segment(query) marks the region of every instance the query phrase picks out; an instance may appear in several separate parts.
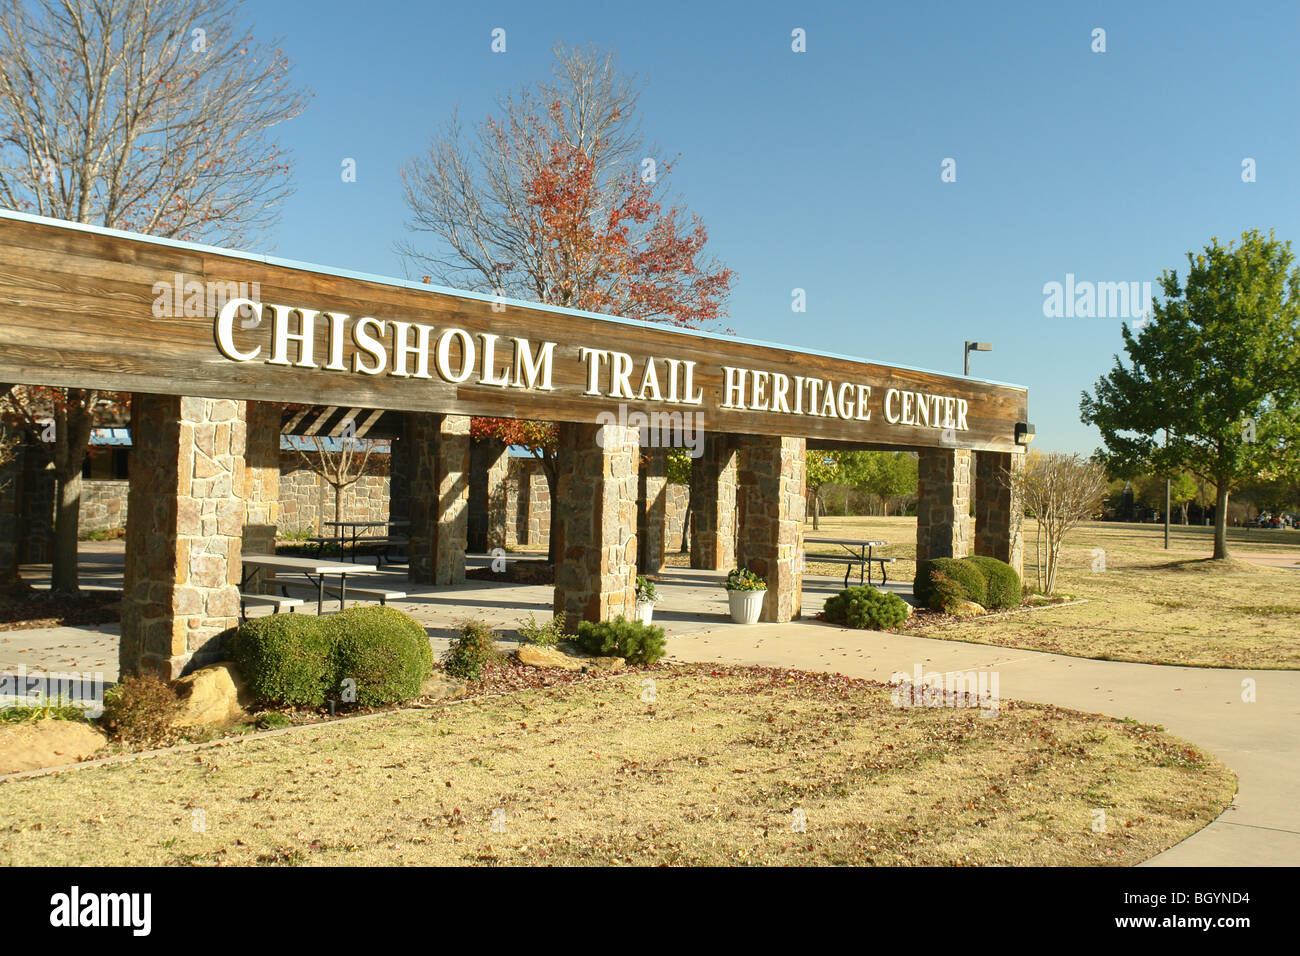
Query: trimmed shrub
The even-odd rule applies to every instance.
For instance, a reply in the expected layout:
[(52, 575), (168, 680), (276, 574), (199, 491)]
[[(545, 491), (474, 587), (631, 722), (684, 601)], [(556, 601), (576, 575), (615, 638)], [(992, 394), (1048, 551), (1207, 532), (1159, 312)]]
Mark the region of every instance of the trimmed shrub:
[(322, 706), (328, 694), (337, 685), (332, 635), (324, 625), (325, 618), (289, 613), (270, 615), (247, 621), (241, 625), (230, 641), (229, 650), (251, 694), (260, 701), (299, 706)]
[(147, 747), (165, 743), (170, 734), (171, 726), (180, 709), (180, 702), (172, 686), (156, 674), (147, 673), (126, 677), (105, 693), (101, 723), (110, 737), (134, 745)]
[(611, 621), (597, 622), (584, 621), (580, 624), (576, 642), (590, 653), (601, 655), (613, 655), (625, 658), (632, 665), (650, 665), (662, 658), (665, 652), (665, 636), (662, 627), (644, 624), (638, 621), (629, 621), (620, 616)]
[[(939, 611), (951, 607), (951, 601), (969, 600), (984, 606), (987, 596), (987, 584), (983, 570), (978, 566), (964, 559), (938, 558), (919, 562), (913, 585), (914, 595), (919, 605)], [(937, 571), (948, 580), (939, 582), (940, 587), (936, 588), (933, 578)]]
[(833, 623), (841, 624), (860, 629), (882, 630), (900, 626), (907, 619), (907, 607), (904, 601), (895, 594), (884, 592), (869, 586), (852, 586), (827, 600), (824, 610), (825, 619)]
[(432, 653), (425, 629), (409, 616), (393, 608), (381, 606), (357, 606), (322, 620), (322, 626), (328, 633), (333, 644), (336, 688), (346, 680), (355, 680), (355, 702), (365, 707), (401, 702), (418, 696), (424, 683), (432, 672)]
[(484, 669), (492, 667), (500, 661), (501, 656), (495, 645), (495, 635), (487, 624), (477, 621), (465, 621), (460, 624), (460, 636), (454, 639), (443, 657), (444, 670), (451, 676), (470, 681), (478, 680)]
[(409, 616), (393, 608), (364, 605), (327, 617), (293, 614), (268, 615), (243, 623), (230, 641), (229, 651), (254, 698), (270, 704), (319, 707), (338, 691), (344, 678), (355, 681), (355, 702), (367, 706), (399, 702), (417, 696), (432, 670), (432, 654), (424, 628)]
[(1022, 602), (1022, 585), (1020, 577), (1008, 563), (989, 556), (975, 556), (963, 559), (979, 568), (986, 579), (986, 601), (981, 603), (988, 608), (999, 609), (1008, 609), (1018, 607)]

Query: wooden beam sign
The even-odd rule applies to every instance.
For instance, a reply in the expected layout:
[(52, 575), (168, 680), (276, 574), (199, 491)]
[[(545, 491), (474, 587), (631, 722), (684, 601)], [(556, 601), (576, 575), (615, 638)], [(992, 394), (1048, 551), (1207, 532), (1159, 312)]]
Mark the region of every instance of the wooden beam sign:
[(572, 421), (662, 425), (682, 420), (688, 428), (907, 447), (940, 446), (1014, 451), (1015, 423), (1027, 421), (1027, 391), (1021, 388), (507, 300), (49, 220), (0, 211), (0, 381), (321, 405)]

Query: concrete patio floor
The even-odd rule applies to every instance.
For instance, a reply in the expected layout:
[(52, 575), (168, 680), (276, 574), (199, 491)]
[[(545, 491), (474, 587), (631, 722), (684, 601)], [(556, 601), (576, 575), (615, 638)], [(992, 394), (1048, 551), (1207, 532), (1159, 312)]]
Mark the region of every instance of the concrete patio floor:
[[(406, 592), (407, 598), (389, 603), (418, 620), (428, 631), (435, 655), (441, 655), (457, 632), (457, 624), (469, 618), (485, 622), (500, 635), (503, 649), (517, 643), (517, 627), (530, 616), (543, 623), (552, 617), (553, 588), (549, 585), (526, 585), (470, 580), (458, 586), (436, 587), (409, 584), (405, 565), (378, 568), (359, 562), (356, 574), (348, 575), (348, 587), (382, 587)], [(102, 673), (106, 682), (115, 682), (118, 675), (118, 624), (62, 627), (0, 632), (0, 671), (25, 666), (28, 671), (86, 671)], [(670, 638), (738, 628), (730, 619), (723, 572), (667, 568), (658, 576), (660, 596), (653, 619)], [(83, 542), (79, 555), (83, 589), (121, 589), (124, 566), (123, 541)], [(804, 584), (804, 615), (813, 615), (843, 586), (843, 578), (805, 576)], [(293, 613), (315, 613), (314, 590), (300, 578), (285, 577), (295, 595), (307, 602)], [(37, 587), (49, 587), (49, 565), (24, 566), (23, 579)], [(467, 555), (467, 568), (489, 568), (493, 559), (487, 554)], [(891, 581), (884, 587), (911, 601), (911, 583)], [(507, 560), (536, 559), (540, 554), (511, 554)], [(338, 601), (325, 600), (325, 613), (337, 610)], [(250, 616), (269, 614), (269, 609), (252, 609)]]

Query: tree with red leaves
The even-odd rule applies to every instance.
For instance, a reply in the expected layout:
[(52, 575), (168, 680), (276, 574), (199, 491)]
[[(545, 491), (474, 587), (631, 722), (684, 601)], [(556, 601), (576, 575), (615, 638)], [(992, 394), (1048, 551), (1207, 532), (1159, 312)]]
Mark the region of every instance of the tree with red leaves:
[[(407, 164), (402, 173), (413, 232), (433, 234), (441, 246), (430, 253), (408, 242), (402, 249), (409, 262), (427, 270), (425, 281), (582, 310), (690, 328), (714, 326), (722, 317), (735, 273), (706, 255), (707, 231), (700, 218), (666, 199), (666, 184), (674, 164), (649, 156), (635, 116), (640, 87), (619, 72), (612, 54), (557, 47), (554, 81), (499, 98), (497, 111), (467, 136), (455, 117), (432, 142), (427, 153)], [(529, 448), (543, 462), (553, 505), (556, 491), (556, 431), (553, 423), (476, 418), (471, 434)], [(554, 562), (556, 522), (552, 521), (550, 559)]]

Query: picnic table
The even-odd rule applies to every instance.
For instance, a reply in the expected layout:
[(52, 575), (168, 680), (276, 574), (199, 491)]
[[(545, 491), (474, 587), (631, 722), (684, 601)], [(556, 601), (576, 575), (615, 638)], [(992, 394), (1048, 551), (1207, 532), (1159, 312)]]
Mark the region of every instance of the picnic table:
[[(396, 529), (409, 527), (409, 520), (390, 520), (388, 521), (333, 521), (321, 522), (326, 526), (337, 529), (334, 538), (322, 538), (314, 539), (323, 544), (333, 540), (338, 543), (341, 556), (346, 556), (345, 544), (351, 544), (352, 563), (357, 563), (357, 549), (359, 544), (379, 544), (387, 546), (407, 543), (407, 536), (388, 534), (380, 535), (361, 535), (362, 530), (375, 528)], [(385, 555), (377, 552), (377, 566), (381, 564)], [(349, 529), (349, 533), (345, 534), (343, 529)]]
[(846, 554), (818, 554), (810, 555), (805, 547), (805, 563), (814, 562), (845, 564), (846, 570), (844, 583), (847, 588), (852, 569), (855, 565), (859, 567), (859, 581), (863, 584), (863, 569), (865, 569), (865, 584), (872, 585), (871, 564), (876, 563), (881, 566), (882, 584), (887, 583), (886, 564), (896, 562), (894, 557), (874, 556), (873, 548), (888, 546), (887, 540), (819, 537), (804, 537), (805, 544), (818, 544), (839, 545), (845, 550)]
[(347, 575), (356, 571), (354, 564), (331, 560), (261, 554), (241, 554), (242, 565), (240, 591), (242, 595), (258, 574), (270, 571), (303, 575), (317, 589), (318, 614), (322, 614), (327, 575), (339, 575), (339, 607), (341, 611), (345, 606), (346, 584)]

